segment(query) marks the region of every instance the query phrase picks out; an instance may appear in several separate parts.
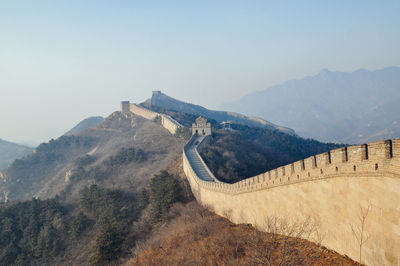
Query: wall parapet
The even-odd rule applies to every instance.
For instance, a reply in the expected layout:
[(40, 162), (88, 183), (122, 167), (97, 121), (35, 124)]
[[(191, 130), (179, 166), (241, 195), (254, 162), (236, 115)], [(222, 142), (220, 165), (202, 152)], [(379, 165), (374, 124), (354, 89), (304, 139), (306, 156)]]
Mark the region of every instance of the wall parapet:
[[(297, 161), (240, 181), (232, 184), (221, 182), (223, 186), (208, 186), (204, 188), (231, 194), (244, 193), (248, 193), (262, 189), (267, 189), (279, 186), (325, 179), (343, 176), (354, 176), (383, 175), (396, 177), (400, 177), (400, 169), (394, 162), (400, 163), (400, 139), (380, 141), (367, 144), (350, 146), (333, 150)], [(206, 169), (212, 174), (205, 164)]]
[[(353, 230), (353, 226), (359, 229), (360, 216), (366, 209), (371, 210), (366, 219), (365, 232), (370, 240), (364, 243), (362, 263), (374, 265), (400, 265), (400, 256), (398, 249), (400, 242), (400, 139), (386, 140), (340, 148), (306, 158), (231, 184), (220, 182), (212, 182), (200, 179), (195, 172), (187, 155), (187, 151), (197, 137), (193, 136), (183, 149), (183, 169), (196, 199), (202, 205), (211, 207), (216, 213), (229, 219), (235, 223), (251, 223), (262, 230), (265, 228), (265, 223), (269, 217), (285, 217), (293, 221), (310, 218), (317, 222), (318, 229), (323, 236), (324, 245), (355, 260), (359, 259), (359, 244)], [(121, 102), (121, 111), (134, 113), (151, 120), (161, 116), (161, 124), (173, 134), (180, 125), (170, 117), (126, 102)], [(217, 181), (195, 148), (194, 152), (212, 180)]]
[(353, 228), (360, 229), (360, 217), (368, 208), (365, 227), (365, 233), (370, 240), (363, 244), (363, 257), (361, 262), (367, 265), (400, 265), (400, 255), (397, 250), (400, 245), (400, 139), (380, 141), (362, 145), (356, 145), (337, 149), (324, 153), (309, 157), (232, 184), (205, 181), (199, 178), (193, 169), (186, 152), (193, 143), (193, 137), (183, 149), (183, 168), (195, 197), (200, 204), (211, 208), (216, 213), (229, 219), (235, 223), (250, 223), (264, 231), (266, 221), (271, 217), (285, 218), (293, 222), (311, 219), (317, 222), (318, 235), (323, 237), (323, 245), (340, 253), (345, 254), (355, 260), (359, 261), (359, 249), (358, 236), (354, 234)]

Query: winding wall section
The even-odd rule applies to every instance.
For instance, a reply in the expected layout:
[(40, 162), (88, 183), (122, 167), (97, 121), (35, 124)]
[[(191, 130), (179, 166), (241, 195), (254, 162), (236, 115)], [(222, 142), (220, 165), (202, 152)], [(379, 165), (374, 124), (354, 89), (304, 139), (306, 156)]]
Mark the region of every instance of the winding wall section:
[(192, 139), (185, 147), (183, 153), (183, 167), (196, 199), (203, 205), (210, 207), (218, 214), (226, 217), (235, 223), (250, 223), (261, 229), (265, 228), (265, 223), (268, 217), (284, 217), (289, 220), (300, 221), (311, 218), (318, 226), (319, 235), (322, 236), (322, 244), (343, 254), (347, 255), (355, 260), (359, 260), (359, 244), (351, 228), (357, 229), (362, 226), (360, 221), (361, 209), (366, 210), (370, 205), (370, 210), (366, 218), (364, 235), (369, 238), (363, 246), (363, 257), (362, 262), (368, 265), (399, 265), (400, 257), (400, 140), (374, 142), (367, 145), (360, 145), (334, 150), (329, 153), (320, 154), (267, 172), (251, 178), (232, 184), (204, 181), (208, 178), (199, 177), (194, 169), (194, 162), (187, 153), (194, 148), (196, 139)]
[[(360, 217), (361, 209), (366, 210), (369, 206), (370, 210), (365, 220), (364, 236), (368, 238), (362, 248), (363, 255), (362, 262), (368, 265), (400, 265), (400, 139), (384, 141), (338, 149), (301, 160), (233, 184), (219, 182), (204, 163), (197, 150), (204, 137), (193, 136), (183, 150), (183, 168), (197, 201), (203, 205), (211, 208), (218, 214), (226, 217), (235, 223), (250, 223), (263, 230), (268, 217), (283, 217), (288, 220), (297, 221), (311, 219), (317, 224), (319, 233), (322, 238), (322, 244), (357, 261), (359, 257), (359, 243), (352, 229), (361, 227)], [(151, 120), (158, 116), (162, 116), (162, 125), (174, 134), (181, 125), (170, 117), (149, 110), (127, 102), (121, 102), (121, 112), (130, 111)]]

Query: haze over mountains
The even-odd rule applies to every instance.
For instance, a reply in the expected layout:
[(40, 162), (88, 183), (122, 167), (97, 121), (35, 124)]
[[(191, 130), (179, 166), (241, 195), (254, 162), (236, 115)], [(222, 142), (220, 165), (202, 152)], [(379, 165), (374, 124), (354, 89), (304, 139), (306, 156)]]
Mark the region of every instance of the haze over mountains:
[(94, 117), (90, 117), (85, 119), (80, 122), (70, 130), (63, 135), (68, 136), (78, 134), (84, 130), (90, 128), (95, 127), (101, 124), (104, 120), (104, 118), (100, 116), (96, 116)]
[[(68, 188), (69, 197), (76, 196), (81, 188), (94, 180), (98, 182), (103, 182), (105, 178), (100, 175), (103, 160), (117, 154), (120, 149), (134, 147), (140, 149), (148, 159), (145, 164), (133, 163), (132, 168), (123, 173), (114, 170), (108, 175), (119, 175), (109, 179), (116, 183), (113, 187), (126, 186), (129, 179), (135, 177), (134, 181), (130, 181), (129, 185), (143, 182), (143, 178), (148, 178), (169, 165), (181, 152), (184, 142), (170, 135), (168, 131), (154, 123), (137, 116), (129, 118), (122, 116), (119, 112), (115, 112), (106, 118), (100, 125), (82, 130), (76, 130), (74, 134), (61, 136), (60, 138), (39, 145), (32, 154), (15, 161), (8, 167), (0, 172), (0, 203), (6, 198), (10, 200), (27, 200), (32, 197), (49, 198), (61, 193), (69, 185), (74, 187)], [(85, 172), (85, 178), (74, 180), (74, 173), (81, 170), (78, 158), (89, 156), (94, 160), (87, 162), (92, 166), (97, 166), (95, 179)], [(77, 125), (85, 124), (84, 120)]]
[[(82, 130), (77, 130), (71, 135), (65, 135), (38, 146), (32, 154), (17, 160), (4, 170), (0, 171), (0, 225), (0, 233), (6, 241), (0, 241), (0, 265), (177, 265), (181, 264), (208, 265), (203, 258), (207, 258), (210, 262), (221, 261), (221, 254), (224, 254), (224, 264), (231, 264), (234, 250), (238, 249), (237, 243), (242, 243), (246, 256), (240, 256), (243, 265), (252, 265), (258, 258), (253, 248), (262, 244), (277, 251), (276, 262), (281, 259), (280, 246), (292, 238), (279, 240), (280, 245), (273, 245), (266, 241), (261, 242), (248, 233), (250, 229), (258, 236), (263, 235), (246, 225), (236, 226), (219, 216), (205, 210), (195, 202), (182, 168), (182, 150), (188, 138), (178, 132), (173, 135), (156, 120), (148, 120), (136, 114), (113, 112), (100, 125)], [(230, 149), (229, 161), (237, 154), (243, 155), (253, 161), (249, 170), (265, 169), (273, 163), (282, 164), (289, 160), (330, 149), (332, 145), (306, 140), (272, 129), (240, 125), (235, 132), (216, 129), (215, 139), (230, 135), (237, 140), (243, 133), (243, 139), (235, 143), (239, 150)], [(319, 261), (328, 251), (323, 251), (315, 244), (304, 242), (293, 248), (294, 260), (304, 262), (304, 257), (312, 257)], [(168, 110), (176, 118), (187, 119), (190, 125), (196, 116)], [(156, 264), (152, 254), (159, 254), (160, 244), (168, 249), (168, 256), (157, 256)], [(226, 241), (227, 232), (232, 232), (233, 225), (235, 233), (235, 242)], [(209, 246), (203, 249), (205, 241), (212, 244), (215, 254), (209, 254)], [(342, 256), (329, 251), (330, 261), (333, 254), (338, 260), (343, 260)], [(91, 119), (82, 121), (75, 129), (81, 128)], [(310, 250), (317, 251), (319, 255), (309, 256)], [(245, 156), (253, 152), (257, 153), (256, 157)], [(219, 170), (227, 171), (224, 163)], [(133, 258), (132, 263), (126, 263), (129, 258)], [(228, 163), (231, 172), (235, 172), (238, 168), (231, 169)], [(152, 263), (147, 260), (150, 253)], [(273, 160), (267, 160), (269, 153)], [(227, 144), (232, 143), (228, 136)], [(183, 251), (189, 254), (183, 257)], [(216, 147), (223, 147), (215, 142)], [(140, 261), (135, 262), (141, 254)], [(298, 154), (299, 148), (303, 154)]]
[(325, 69), (315, 76), (309, 76), (299, 80), (291, 80), (279, 85), (273, 86), (264, 90), (254, 92), (245, 96), (241, 100), (223, 104), (221, 108), (225, 110), (230, 110), (250, 115), (259, 116), (274, 123), (292, 128), (301, 136), (313, 138), (323, 141), (330, 141), (346, 143), (364, 143), (384, 139), (400, 137), (400, 67), (389, 67), (384, 69), (372, 71), (362, 69), (352, 72), (335, 72)]
[(27, 155), (33, 151), (33, 148), (26, 146), (10, 142), (0, 139), (0, 170), (1, 170), (6, 167), (16, 159), (21, 158)]
[(169, 109), (176, 111), (182, 112), (199, 116), (203, 116), (212, 119), (216, 120), (218, 122), (229, 121), (244, 124), (250, 126), (264, 127), (270, 129), (274, 129), (292, 135), (296, 134), (292, 129), (278, 125), (272, 123), (258, 117), (251, 116), (247, 116), (238, 113), (226, 111), (220, 111), (210, 110), (198, 105), (187, 103), (173, 98), (159, 91), (154, 91), (151, 99), (149, 99), (146, 104), (151, 104), (151, 105)]
[[(199, 225), (186, 226), (188, 221), (199, 221), (203, 215), (194, 202), (186, 206), (193, 198), (182, 168), (182, 150), (190, 135), (190, 129), (188, 135), (177, 132), (173, 135), (156, 119), (149, 120), (133, 113), (114, 112), (106, 118), (89, 118), (82, 121), (67, 134), (39, 145), (34, 152), (24, 158), (15, 160), (10, 166), (0, 172), (0, 206), (0, 224), (8, 222), (12, 227), (3, 228), (0, 233), (13, 241), (1, 243), (0, 265), (10, 265), (22, 260), (24, 265), (91, 265), (116, 264), (132, 256), (132, 250), (143, 243), (147, 244), (134, 252), (135, 257), (152, 251), (152, 235), (159, 241), (169, 241), (170, 235), (157, 234), (157, 229), (175, 223), (173, 219), (185, 216), (185, 221), (178, 228), (190, 228), (176, 242), (186, 241), (186, 246), (196, 247), (196, 239), (209, 239), (209, 235), (204, 235), (204, 224), (214, 225), (215, 221), (200, 220)], [(181, 111), (174, 111), (165, 107), (148, 105), (153, 108), (159, 108), (182, 124), (191, 125), (201, 111), (209, 114), (214, 127), (212, 147), (206, 147), (205, 159), (214, 164), (213, 170), (221, 177), (226, 176), (233, 179), (224, 181), (234, 182), (290, 162), (339, 147), (341, 145), (323, 143), (313, 140), (306, 140), (294, 135), (292, 130), (272, 124), (260, 119), (256, 120), (236, 113), (211, 111), (199, 106), (184, 103), (157, 92), (150, 101), (156, 104), (174, 104)], [(231, 125), (233, 130), (224, 130), (218, 121), (236, 119), (241, 119)], [(218, 232), (231, 231), (230, 223), (219, 225)], [(158, 264), (163, 265), (177, 264), (177, 258), (170, 260), (170, 256), (163, 256), (170, 261)], [(311, 246), (302, 244), (301, 249), (291, 252), (295, 255)], [(258, 258), (246, 252), (249, 261), (254, 261)], [(239, 239), (249, 247), (261, 245), (259, 241), (254, 245)], [(223, 247), (231, 246), (237, 249), (237, 245), (228, 241)], [(187, 215), (187, 210), (194, 210), (197, 214)], [(171, 250), (178, 250), (176, 244), (171, 244)], [(158, 254), (160, 244), (153, 248)], [(221, 252), (214, 256), (219, 262)], [(258, 128), (247, 124), (258, 123)], [(188, 115), (183, 110), (195, 113)], [(303, 261), (303, 255), (296, 256)], [(209, 264), (195, 262), (196, 265)], [(19, 228), (11, 231), (7, 228)], [(45, 246), (41, 243), (51, 243)], [(167, 231), (178, 232), (173, 229)], [(275, 249), (279, 246), (270, 246)]]

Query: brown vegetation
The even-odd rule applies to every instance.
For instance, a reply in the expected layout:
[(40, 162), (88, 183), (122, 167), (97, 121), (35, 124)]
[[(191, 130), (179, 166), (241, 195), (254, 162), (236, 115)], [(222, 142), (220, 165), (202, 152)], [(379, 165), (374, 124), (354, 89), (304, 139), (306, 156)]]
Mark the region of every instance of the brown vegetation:
[(276, 234), (264, 233), (257, 230), (250, 225), (234, 225), (227, 220), (201, 207), (195, 201), (187, 204), (177, 204), (170, 210), (170, 221), (162, 225), (153, 232), (147, 241), (138, 243), (132, 254), (137, 255), (127, 265), (133, 266), (138, 265), (359, 265), (352, 260), (326, 248), (305, 240), (294, 237), (288, 237)]

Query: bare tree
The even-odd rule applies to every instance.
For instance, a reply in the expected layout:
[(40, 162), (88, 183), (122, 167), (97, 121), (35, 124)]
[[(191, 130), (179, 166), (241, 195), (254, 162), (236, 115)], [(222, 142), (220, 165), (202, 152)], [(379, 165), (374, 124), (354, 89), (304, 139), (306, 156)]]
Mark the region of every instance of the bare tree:
[(368, 241), (369, 237), (369, 236), (365, 231), (365, 225), (366, 219), (371, 209), (371, 204), (368, 204), (367, 208), (365, 209), (360, 206), (360, 213), (359, 220), (360, 224), (356, 225), (350, 224), (351, 229), (353, 233), (357, 240), (359, 247), (359, 262), (361, 265), (362, 257), (362, 248), (364, 244)]
[[(256, 264), (267, 265), (277, 264), (280, 265), (287, 265), (292, 263), (294, 256), (299, 254), (295, 254), (295, 246), (301, 238), (308, 240), (314, 236), (318, 237), (320, 242), (322, 241), (322, 235), (318, 230), (317, 224), (309, 217), (308, 217), (302, 221), (297, 221), (289, 222), (289, 218), (280, 218), (273, 216), (269, 216), (265, 222), (265, 230), (269, 233), (266, 239), (255, 231), (248, 244), (249, 244), (257, 254), (254, 259)], [(269, 243), (267, 247), (262, 244), (265, 240)]]

